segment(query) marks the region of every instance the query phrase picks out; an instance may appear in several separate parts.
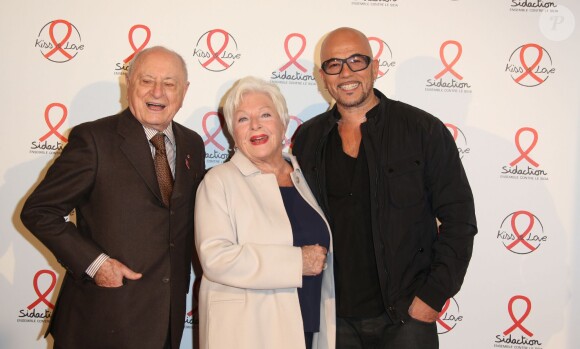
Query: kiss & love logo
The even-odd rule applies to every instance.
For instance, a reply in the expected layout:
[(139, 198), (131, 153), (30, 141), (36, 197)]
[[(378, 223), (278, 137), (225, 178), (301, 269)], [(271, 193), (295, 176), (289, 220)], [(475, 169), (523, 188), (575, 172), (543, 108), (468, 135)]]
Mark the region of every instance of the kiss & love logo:
[(438, 318), (436, 321), (438, 332), (438, 334), (443, 334), (447, 333), (451, 331), (462, 321), (463, 321), (463, 317), (460, 313), (459, 305), (453, 297), (447, 300), (439, 314)]
[[(30, 153), (45, 154), (53, 154), (61, 152), (68, 140), (61, 132), (60, 129), (67, 117), (68, 111), (65, 105), (60, 103), (51, 103), (45, 108), (44, 115), (44, 121), (48, 129), (48, 131), (39, 138), (38, 141), (32, 141), (31, 144)], [(58, 116), (58, 122), (54, 123), (51, 120), (51, 116)], [(49, 143), (49, 138), (53, 142)], [(56, 109), (56, 112), (51, 110)]]
[(500, 241), (507, 250), (513, 253), (522, 255), (534, 252), (544, 243), (548, 242), (548, 237), (544, 231), (544, 227), (538, 217), (529, 211), (521, 210), (512, 213), (504, 218), (497, 233), (496, 239)]
[(455, 125), (450, 123), (445, 123), (445, 125), (448, 129), (452, 135), (456, 143), (459, 154), (461, 159), (463, 159), (464, 155), (468, 154), (470, 153), (470, 149), (467, 144), (467, 139), (465, 135), (461, 129)]
[(391, 50), (387, 43), (380, 38), (376, 37), (368, 37), (369, 44), (371, 45), (372, 52), (374, 52), (373, 60), (378, 60), (379, 70), (378, 68), (377, 79), (379, 79), (385, 75), (393, 68), (396, 66), (396, 62), (393, 59), (393, 55)]
[(219, 72), (227, 70), (241, 58), (236, 40), (230, 33), (222, 29), (213, 29), (203, 34), (198, 40), (192, 56), (198, 59), (198, 61), (203, 68), (213, 72)]
[(427, 81), (425, 90), (435, 92), (471, 93), (471, 86), (468, 82), (464, 81), (464, 77), (459, 72), (455, 66), (459, 61), (463, 52), (463, 47), (461, 43), (455, 40), (449, 40), (442, 43), (439, 50), (439, 55), (443, 68), (443, 69), (436, 73), (433, 78), (429, 78)]
[(35, 42), (35, 47), (39, 49), (43, 57), (51, 62), (60, 63), (64, 63), (73, 59), (80, 51), (84, 50), (84, 45), (81, 41), (81, 36), (77, 28), (72, 24), (66, 20), (62, 19), (57, 19), (46, 24), (42, 27)]
[(553, 65), (552, 58), (548, 52), (541, 46), (535, 43), (528, 43), (516, 48), (510, 55), (505, 67), (504, 72), (510, 75), (514, 82), (521, 86), (528, 87), (535, 87), (541, 85), (556, 73), (556, 69)]

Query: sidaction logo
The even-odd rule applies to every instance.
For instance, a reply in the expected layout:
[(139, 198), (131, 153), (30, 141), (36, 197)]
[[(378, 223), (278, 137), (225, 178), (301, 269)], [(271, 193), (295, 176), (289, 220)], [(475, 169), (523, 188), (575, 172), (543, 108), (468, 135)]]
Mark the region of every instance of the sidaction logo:
[(380, 38), (376, 37), (369, 37), (368, 40), (373, 52), (375, 52), (373, 59), (378, 61), (379, 67), (377, 75), (377, 79), (379, 79), (387, 74), (392, 69), (397, 65), (393, 58), (393, 54), (390, 48), (387, 43)]
[(532, 180), (548, 180), (548, 174), (545, 170), (540, 168), (540, 164), (533, 156), (532, 151), (538, 143), (539, 137), (537, 130), (531, 127), (521, 127), (515, 134), (515, 138), (514, 140), (516, 149), (519, 154), (507, 165), (503, 166), (500, 173), (500, 178), (509, 179)]
[(197, 309), (192, 309), (191, 311), (187, 312), (184, 321), (184, 327), (187, 328), (192, 328), (199, 325), (199, 318), (198, 314)]
[[(146, 25), (140, 24), (136, 24), (129, 29), (128, 36), (128, 40), (132, 50), (134, 50), (129, 55), (120, 62), (116, 63), (115, 75), (124, 75), (128, 71), (129, 65), (131, 61), (137, 53), (141, 51), (146, 47), (149, 42), (151, 37), (151, 33), (150, 29)], [(139, 43), (138, 45), (135, 43)]]
[[(48, 129), (49, 130), (37, 140), (31, 141), (30, 153), (37, 154), (56, 154), (60, 153), (68, 141), (68, 139), (61, 133), (60, 129), (67, 117), (68, 113), (66, 106), (60, 103), (51, 103), (45, 108), (44, 115), (44, 120)], [(50, 120), (56, 120), (55, 117), (59, 119), (55, 124)]]
[(459, 154), (461, 159), (466, 155), (470, 153), (470, 149), (467, 143), (467, 139), (465, 135), (461, 129), (455, 125), (450, 123), (445, 123), (445, 125), (451, 133), (456, 143)]
[(530, 315), (532, 311), (532, 303), (530, 299), (523, 295), (515, 295), (509, 300), (507, 308), (510, 320), (507, 328), (502, 333), (495, 336), (494, 347), (520, 349), (541, 349), (542, 344), (538, 339), (534, 339), (534, 333), (528, 328), (524, 322)]
[(522, 210), (511, 213), (503, 219), (497, 233), (496, 238), (509, 251), (516, 254), (529, 254), (538, 250), (540, 246), (548, 241), (548, 237), (541, 222), (538, 217), (528, 211)]
[(193, 57), (196, 58), (200, 65), (207, 70), (214, 72), (219, 72), (227, 70), (235, 64), (241, 57), (236, 40), (230, 33), (222, 29), (213, 29), (203, 34), (198, 40), (194, 49)]
[(51, 62), (60, 63), (64, 63), (69, 61), (76, 57), (78, 53), (84, 50), (84, 45), (81, 41), (81, 35), (77, 28), (69, 22), (63, 19), (58, 19), (45, 24), (41, 29), (35, 41), (35, 47), (39, 49), (43, 57)]
[(401, 2), (401, 0), (353, 0), (352, 2), (351, 0), (351, 5), (358, 6), (380, 7), (398, 7)]
[(201, 278), (196, 276), (192, 284), (191, 293), (190, 291), (191, 297), (191, 310), (187, 312), (184, 321), (184, 327), (190, 329), (194, 329), (194, 338), (197, 338), (199, 334), (199, 290), (201, 282)]
[(460, 42), (453, 40), (449, 40), (442, 43), (440, 47), (439, 54), (443, 69), (437, 73), (431, 78), (427, 79), (425, 91), (436, 92), (467, 93), (471, 93), (471, 85), (469, 84), (455, 67), (459, 61), (463, 52), (463, 48)]
[(209, 111), (202, 118), (202, 130), (206, 138), (204, 142), (206, 154), (205, 161), (207, 167), (211, 167), (226, 161), (230, 155), (229, 142), (223, 130), (227, 129), (223, 115), (215, 111)]
[(446, 301), (436, 321), (438, 332), (438, 334), (444, 334), (449, 332), (453, 330), (457, 325), (463, 321), (463, 317), (460, 312), (459, 305), (454, 298), (451, 298)]
[(513, 12), (541, 12), (551, 10), (557, 9), (557, 5), (554, 1), (533, 0), (512, 0), (508, 3), (510, 4), (509, 9)]
[(298, 33), (292, 33), (287, 35), (284, 42), (284, 50), (288, 60), (280, 67), (271, 73), (270, 81), (277, 84), (310, 85), (312, 86), (317, 85), (315, 79), (311, 72), (312, 68), (312, 64), (307, 64), (302, 61), (299, 61), (307, 46), (307, 41), (305, 35)]
[[(20, 309), (17, 322), (46, 322), (50, 319), (54, 305), (48, 299), (50, 295), (55, 288), (57, 281), (56, 273), (51, 270), (39, 270), (35, 275), (33, 279), (33, 287), (37, 298), (26, 307), (24, 309)], [(42, 305), (47, 306), (41, 310)], [(45, 275), (49, 277), (47, 281), (47, 277), (43, 277)]]
[(556, 73), (556, 69), (553, 65), (552, 59), (548, 51), (538, 44), (533, 43), (529, 43), (516, 48), (510, 55), (508, 61), (505, 66), (504, 72), (510, 76), (514, 82), (521, 86), (528, 87), (535, 87), (540, 85), (547, 81), (550, 77)]

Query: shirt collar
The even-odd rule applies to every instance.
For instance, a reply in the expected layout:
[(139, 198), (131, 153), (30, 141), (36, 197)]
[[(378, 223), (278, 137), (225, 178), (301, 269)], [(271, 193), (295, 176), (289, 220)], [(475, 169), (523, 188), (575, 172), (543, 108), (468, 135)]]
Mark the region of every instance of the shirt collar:
[[(170, 123), (166, 129), (162, 131), (161, 132), (165, 134), (165, 135), (172, 145), (175, 145), (175, 137), (173, 132), (172, 123), (171, 121)], [(151, 140), (156, 134), (160, 132), (160, 131), (147, 127), (143, 125), (144, 130), (147, 138), (147, 140)]]

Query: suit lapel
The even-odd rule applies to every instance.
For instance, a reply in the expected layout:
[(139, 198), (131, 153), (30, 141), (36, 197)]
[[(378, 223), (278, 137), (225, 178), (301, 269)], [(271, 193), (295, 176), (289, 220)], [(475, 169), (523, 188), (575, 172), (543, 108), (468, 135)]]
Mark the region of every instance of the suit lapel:
[(188, 184), (191, 180), (190, 176), (192, 176), (190, 172), (191, 171), (192, 161), (191, 155), (187, 153), (189, 148), (183, 131), (176, 122), (172, 122), (176, 145), (175, 172), (175, 178), (174, 187), (172, 195), (172, 200), (177, 200), (182, 196), (187, 194), (186, 189), (191, 188)]
[(124, 142), (121, 143), (120, 148), (128, 160), (134, 167), (154, 195), (161, 201), (162, 200), (159, 187), (155, 173), (154, 165), (150, 149), (142, 126), (132, 114), (128, 108), (121, 115), (118, 128), (119, 135), (124, 138)]

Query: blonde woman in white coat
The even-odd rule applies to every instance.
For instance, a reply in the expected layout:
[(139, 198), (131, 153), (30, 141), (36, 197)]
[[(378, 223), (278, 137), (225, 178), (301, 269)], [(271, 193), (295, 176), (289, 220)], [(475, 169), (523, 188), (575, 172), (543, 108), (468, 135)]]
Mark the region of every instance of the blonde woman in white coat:
[(330, 229), (303, 176), (295, 158), (282, 152), (284, 138), (289, 119), (285, 100), (275, 85), (253, 77), (247, 77), (238, 81), (228, 93), (224, 107), (224, 114), (229, 131), (233, 136), (237, 150), (231, 160), (210, 170), (198, 188), (195, 209), (196, 246), (203, 270), (199, 299), (200, 323), (200, 347), (204, 349), (285, 349), (309, 348), (332, 349), (335, 345), (335, 306)]

